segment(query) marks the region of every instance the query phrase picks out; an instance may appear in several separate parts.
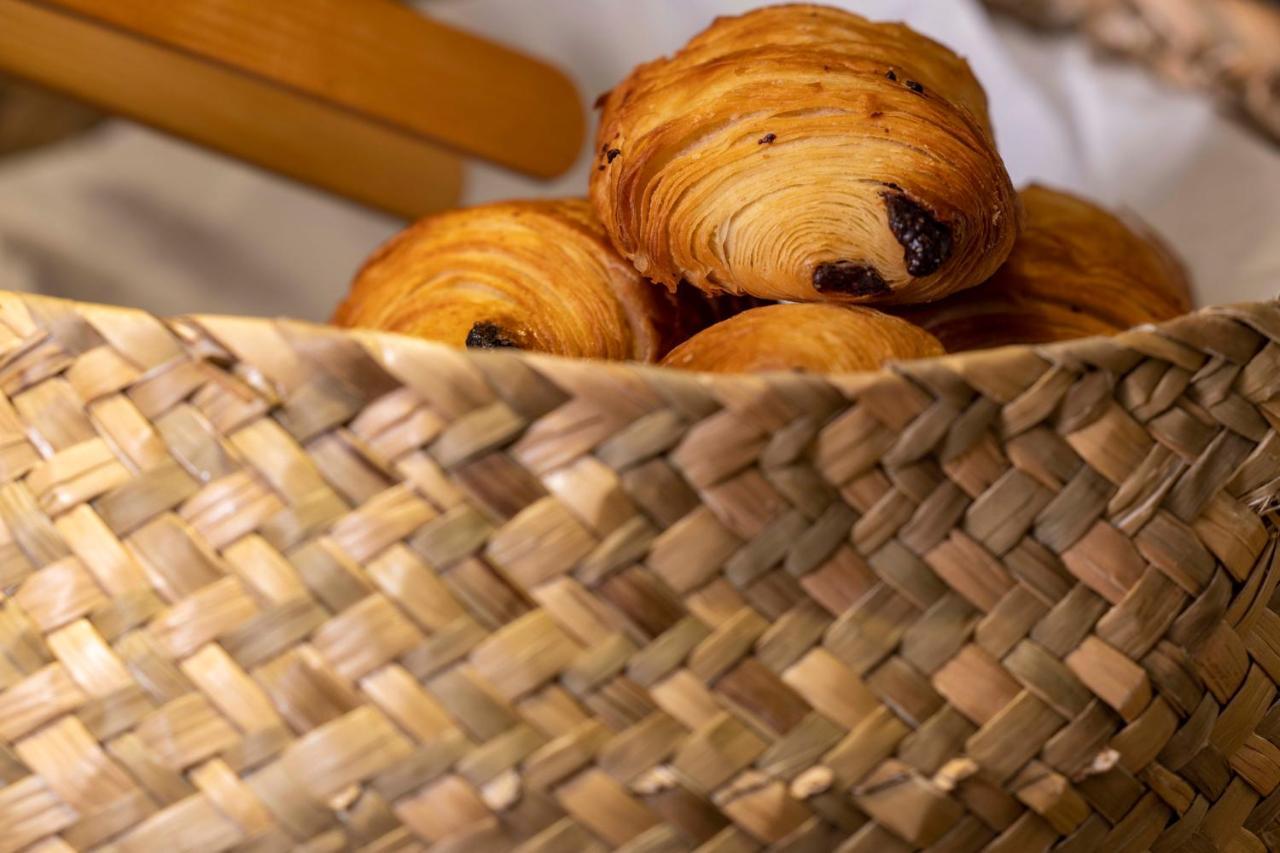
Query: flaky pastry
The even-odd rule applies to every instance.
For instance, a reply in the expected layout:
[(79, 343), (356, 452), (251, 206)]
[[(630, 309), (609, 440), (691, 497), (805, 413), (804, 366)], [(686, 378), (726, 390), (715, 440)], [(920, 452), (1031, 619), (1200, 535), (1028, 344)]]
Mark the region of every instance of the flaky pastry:
[(778, 300), (906, 303), (932, 300), (985, 281), (1007, 256), (1019, 226), (1016, 196), (993, 140), (984, 92), (965, 62), (945, 47), (899, 24), (877, 23), (837, 9), (807, 4), (773, 7), (718, 20), (673, 57), (642, 65), (605, 97), (590, 197), (614, 244), (649, 278), (673, 287), (683, 279), (709, 292), (731, 292)]
[(568, 356), (653, 361), (697, 330), (737, 309), (740, 300), (710, 300), (687, 285), (673, 293), (646, 280), (613, 250), (585, 199), (495, 203), (427, 217), (393, 238), (367, 261), (335, 316), (336, 324), (391, 331), (473, 348), (513, 347)]
[(661, 364), (665, 366), (697, 371), (731, 373), (793, 371), (832, 373), (874, 370), (891, 360), (904, 360), (941, 355), (944, 351), (936, 339), (921, 329), (898, 318), (869, 308), (831, 304), (791, 303), (753, 308), (701, 331), (670, 352)]
[(1024, 214), (1024, 229), (1007, 261), (987, 283), (935, 303), (902, 309), (898, 313), (934, 334), (950, 352), (1007, 345), (1040, 343), (1116, 333), (1141, 324), (1171, 319), (1192, 310), (1189, 280), (1182, 264), (1153, 232), (1131, 215), (1123, 218), (1072, 194), (1033, 184), (1020, 193)]

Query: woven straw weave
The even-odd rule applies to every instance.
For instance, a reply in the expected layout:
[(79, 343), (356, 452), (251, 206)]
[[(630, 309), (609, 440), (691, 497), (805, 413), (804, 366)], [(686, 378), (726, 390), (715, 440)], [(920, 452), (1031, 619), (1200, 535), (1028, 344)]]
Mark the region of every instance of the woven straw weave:
[(1080, 29), (1095, 45), (1139, 60), (1160, 75), (1183, 86), (1207, 91), (1248, 119), (1273, 140), (1280, 143), (1280, 0), (983, 0), (988, 6), (1039, 26)]
[(1280, 623), (1274, 511), (1280, 472), (1280, 306), (1221, 308), (1114, 339), (950, 357), (865, 377), (700, 377), (637, 367), (452, 350), (392, 336), (357, 336), (296, 323), (201, 317), (166, 324), (140, 312), (5, 295), (0, 315), (0, 850), (302, 850), (753, 851), (1048, 850), (1248, 850), (1280, 843)]

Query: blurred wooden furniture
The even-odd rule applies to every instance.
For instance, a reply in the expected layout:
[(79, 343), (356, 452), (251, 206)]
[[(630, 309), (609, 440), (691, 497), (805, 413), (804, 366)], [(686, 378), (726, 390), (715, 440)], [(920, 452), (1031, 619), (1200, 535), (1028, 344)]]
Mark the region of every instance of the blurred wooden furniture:
[(57, 142), (84, 132), (99, 122), (102, 117), (99, 112), (52, 91), (13, 78), (0, 76), (0, 158)]
[(534, 176), (549, 177), (568, 169), (580, 151), (585, 129), (581, 103), (574, 85), (557, 69), (507, 48), (434, 22), (394, 0), (292, 0), (282, 3), (253, 0), (0, 0), (0, 69), (261, 166), (398, 215), (412, 217), (455, 204), (462, 184), (459, 154), (472, 155)]

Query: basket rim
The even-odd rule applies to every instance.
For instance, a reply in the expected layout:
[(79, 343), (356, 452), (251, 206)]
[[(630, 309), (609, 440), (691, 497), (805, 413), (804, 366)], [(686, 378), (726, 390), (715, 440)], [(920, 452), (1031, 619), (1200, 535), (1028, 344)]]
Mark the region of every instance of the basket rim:
[[(180, 333), (189, 324), (204, 330), (216, 339), (219, 326), (246, 323), (285, 327), (305, 335), (353, 340), (382, 353), (402, 352), (491, 364), (523, 362), (557, 371), (591, 368), (602, 373), (633, 372), (669, 379), (693, 379), (711, 385), (756, 384), (763, 381), (797, 386), (834, 385), (843, 390), (861, 390), (882, 381), (906, 378), (926, 379), (940, 370), (962, 376), (993, 370), (1003, 363), (1013, 364), (1032, 355), (1051, 362), (1075, 362), (1099, 365), (1130, 351), (1168, 353), (1168, 343), (1183, 340), (1190, 329), (1219, 317), (1238, 321), (1262, 333), (1280, 337), (1279, 296), (1271, 300), (1205, 306), (1168, 321), (1137, 326), (1108, 338), (1099, 336), (1036, 345), (1011, 345), (904, 361), (891, 361), (878, 370), (841, 373), (780, 372), (728, 373), (693, 371), (634, 361), (581, 358), (518, 350), (476, 351), (393, 332), (335, 326), (331, 324), (285, 316), (264, 316), (192, 312), (164, 317), (142, 308), (76, 300), (47, 294), (0, 290), (0, 321), (10, 325), (11, 312), (39, 305), (51, 310), (75, 310), (95, 315), (132, 315), (149, 317)], [(18, 333), (11, 341), (0, 342), (0, 364), (9, 362), (26, 337)]]
[(228, 324), (249, 323), (287, 329), (300, 336), (354, 340), (390, 365), (403, 357), (458, 360), (475, 365), (500, 365), (521, 362), (556, 373), (593, 373), (599, 378), (639, 375), (667, 383), (694, 382), (709, 388), (753, 387), (762, 384), (779, 388), (835, 388), (843, 394), (862, 393), (882, 384), (896, 384), (907, 378), (930, 388), (979, 374), (991, 375), (1003, 365), (1014, 366), (1035, 359), (1052, 363), (1101, 366), (1124, 359), (1136, 351), (1177, 361), (1184, 346), (1188, 364), (1203, 361), (1204, 339), (1195, 329), (1217, 318), (1239, 321), (1266, 336), (1280, 338), (1280, 299), (1207, 306), (1162, 323), (1143, 324), (1110, 337), (1091, 337), (1038, 345), (1002, 346), (907, 361), (889, 361), (881, 369), (847, 373), (809, 373), (778, 371), (732, 374), (678, 369), (639, 361), (611, 361), (514, 350), (478, 351), (382, 330), (335, 327), (331, 324), (282, 316), (195, 313), (161, 316), (137, 307), (86, 302), (63, 297), (0, 289), (0, 323), (10, 327), (9, 341), (0, 340), (0, 365), (6, 365), (33, 342), (17, 328), (24, 326), (19, 316), (32, 309), (51, 311), (73, 310), (88, 316), (150, 318), (189, 343), (199, 336), (197, 328), (213, 339), (219, 339), (218, 329)]

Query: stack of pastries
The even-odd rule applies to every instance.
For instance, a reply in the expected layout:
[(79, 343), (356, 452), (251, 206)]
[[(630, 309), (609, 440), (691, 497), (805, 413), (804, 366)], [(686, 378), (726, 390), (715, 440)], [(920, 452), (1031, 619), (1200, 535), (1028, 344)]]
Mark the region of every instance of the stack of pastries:
[(334, 319), (341, 325), (400, 332), (471, 348), (510, 347), (569, 356), (642, 361), (702, 372), (792, 371), (842, 372), (876, 369), (886, 362), (1009, 344), (1033, 344), (1115, 332), (1184, 314), (1191, 306), (1189, 283), (1179, 261), (1150, 231), (1077, 197), (1035, 185), (1016, 192), (995, 145), (984, 91), (963, 58), (902, 25), (873, 22), (839, 9), (789, 4), (718, 20), (673, 56), (642, 65), (604, 98), (588, 199), (497, 203), (428, 217), (394, 238), (367, 262)]

